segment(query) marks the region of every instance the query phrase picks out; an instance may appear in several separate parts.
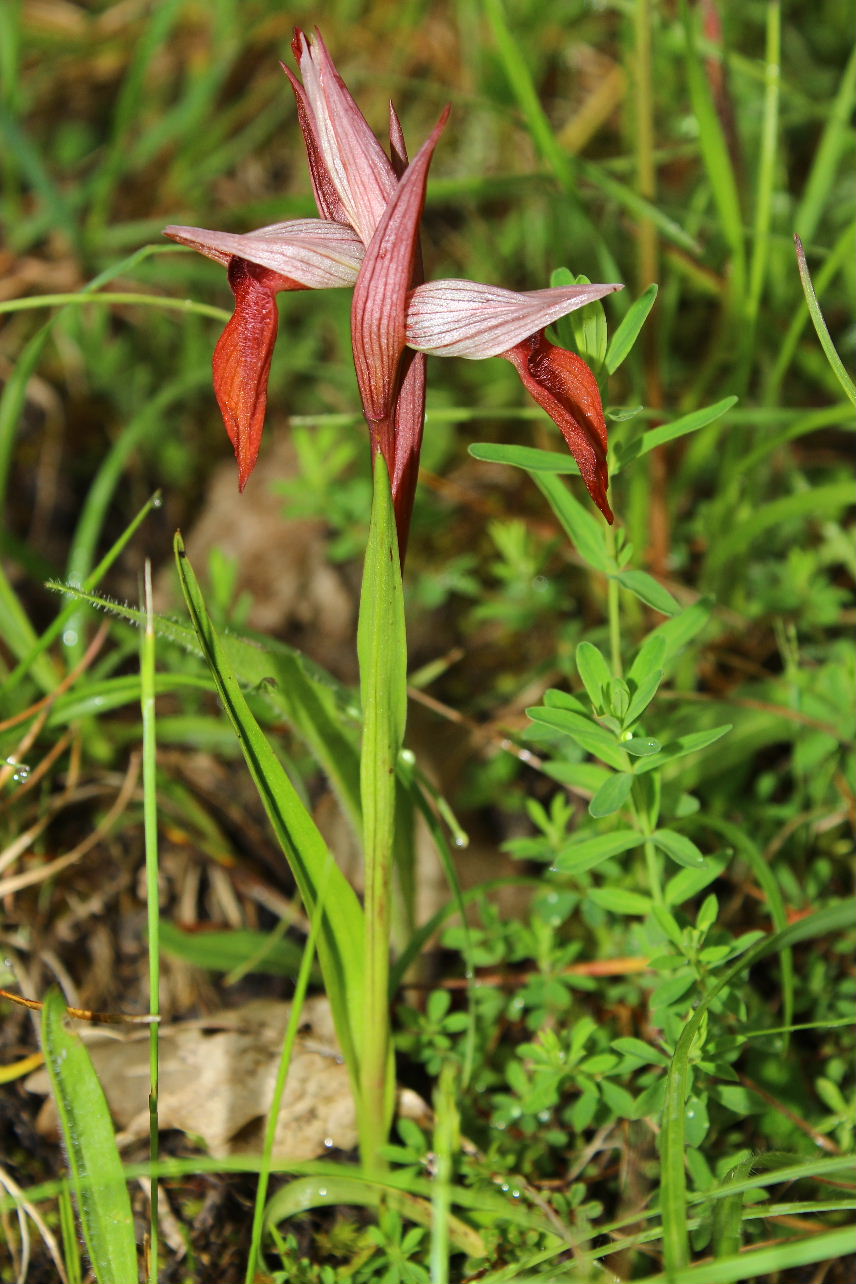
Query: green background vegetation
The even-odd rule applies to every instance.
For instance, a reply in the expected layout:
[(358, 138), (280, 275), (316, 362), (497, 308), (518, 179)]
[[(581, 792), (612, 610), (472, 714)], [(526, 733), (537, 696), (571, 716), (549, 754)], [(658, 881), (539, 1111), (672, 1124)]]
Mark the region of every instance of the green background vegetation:
[[(148, 1003), (141, 889), (145, 813), (157, 794), (162, 849), (189, 848), (204, 892), (191, 906), (200, 924), (234, 931), (222, 941), (226, 968), (248, 972), (233, 986), (205, 953), (164, 861), (165, 1016), (179, 1017), (256, 994), (291, 994), (298, 964), (278, 912), (260, 909), (247, 880), (293, 894), (190, 634), (163, 626), (140, 675), (139, 638), (126, 619), (87, 654), (102, 617), (43, 588), (48, 579), (139, 604), (144, 559), (169, 564), (176, 528), (189, 529), (209, 505), (215, 468), (231, 455), (210, 387), (210, 354), (232, 302), (222, 269), (159, 239), (167, 223), (241, 231), (314, 212), (292, 97), (279, 68), (295, 26), (319, 23), (341, 73), (380, 135), (394, 99), (413, 153), (448, 101), (453, 115), (434, 160), (423, 229), (427, 273), (537, 290), (563, 267), (627, 287), (558, 336), (590, 357), (606, 389), (615, 533), (590, 514), (580, 482), (498, 463), (497, 443), (559, 451), (562, 442), (505, 362), (432, 362), (423, 468), (405, 577), (412, 697), (407, 742), (443, 800), (431, 804), (439, 839), (453, 848), (471, 909), (467, 928), (453, 895), (423, 971), (409, 970), (432, 934), (412, 920), (411, 874), (401, 853), (392, 1024), (402, 1079), (435, 1101), (434, 1136), (404, 1122), (389, 1149), (389, 1189), (378, 1199), (346, 1164), (275, 1179), (265, 1241), (246, 1211), (255, 1194), (251, 1168), (194, 1155), (184, 1137), (170, 1147), (167, 1181), (188, 1255), (182, 1264), (164, 1250), (164, 1280), (240, 1280), (262, 1244), (270, 1276), (326, 1284), (482, 1278), (845, 1281), (852, 1275), (853, 404), (825, 354), (806, 309), (792, 237), (801, 236), (826, 325), (846, 367), (853, 368), (853, 9), (837, 0), (785, 5), (543, 2), (336, 4), (11, 2), (0, 7), (0, 852), (40, 825), (25, 862), (2, 866), (4, 984), (41, 996), (57, 977), (83, 996), (82, 1007), (144, 1012)], [(369, 524), (371, 474), (349, 345), (350, 294), (342, 290), (283, 295), (264, 449), (292, 434), (298, 470), (281, 481), (283, 526), (269, 538), (289, 542), (289, 521), (314, 520), (325, 557), (355, 601)], [(310, 808), (321, 805), (320, 763), (344, 797), (356, 734), (354, 640), (336, 653), (293, 625), (282, 640), (331, 666), (334, 680), (276, 650), (227, 643), (254, 715)], [(69, 1278), (82, 1278), (60, 1150), (30, 1132), (33, 1100), (14, 1080), (4, 1087), (2, 1154), (60, 1237)], [(229, 538), (199, 567), (211, 618), (239, 631), (252, 608)], [(157, 765), (109, 812), (131, 753), (142, 741), (139, 699), (158, 690)], [(650, 283), (657, 302), (630, 353), (608, 380), (599, 316), (612, 335)], [(3, 1062), (11, 1064), (35, 1047), (27, 1019), (4, 1006)], [(40, 868), (96, 833), (79, 861), (9, 889), (3, 879)], [(96, 1169), (112, 1142), (85, 1129), (71, 1168)], [(112, 1220), (86, 1232), (90, 1256), (110, 1278)], [(198, 1212), (203, 1171), (223, 1192), (217, 1230)], [(223, 869), (239, 872), (234, 917), (226, 922), (216, 892)], [(43, 1045), (50, 1061), (66, 1057), (58, 1012), (48, 1012)], [(29, 1279), (55, 1279), (44, 1246), (35, 1246)], [(7, 1198), (8, 1275), (22, 1248)], [(42, 720), (37, 706), (86, 661)], [(413, 1200), (433, 1201), (433, 1234)], [(186, 775), (200, 754), (208, 789)]]

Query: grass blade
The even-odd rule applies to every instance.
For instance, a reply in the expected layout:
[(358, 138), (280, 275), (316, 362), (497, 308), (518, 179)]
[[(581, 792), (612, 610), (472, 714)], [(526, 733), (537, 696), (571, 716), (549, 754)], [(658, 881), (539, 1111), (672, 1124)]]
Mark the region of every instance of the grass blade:
[(850, 401), (856, 406), (856, 387), (847, 372), (833, 344), (819, 305), (806, 261), (803, 244), (798, 234), (794, 236), (798, 267), (804, 294), (811, 318), (828, 363)]
[(692, 14), (688, 4), (683, 0), (682, 7), (686, 49), (686, 65), (691, 104), (699, 127), (699, 141), (712, 195), (718, 209), (721, 229), (730, 250), (732, 259), (731, 298), (735, 303), (742, 303), (745, 292), (745, 252), (742, 215), (737, 183), (724, 132), (720, 123), (696, 45)]
[(80, 1037), (65, 1028), (65, 1004), (59, 991), (53, 989), (46, 998), (42, 1015), (42, 1044), (63, 1134), (82, 1231), (98, 1284), (126, 1284), (137, 1279), (137, 1258), (132, 1211), (126, 1181), (115, 1140), (114, 1129), (104, 1094), (88, 1053)]
[(196, 635), (270, 821), (290, 865), (308, 913), (313, 914), (316, 905), (323, 895), (325, 910), (317, 949), (340, 1043), (354, 1083), (359, 1083), (358, 1053), (363, 1017), (363, 956), (364, 916), (355, 892), (342, 873), (250, 709), (219, 638), (209, 618), (196, 577), (188, 561), (180, 534), (176, 536), (175, 547), (179, 577)]

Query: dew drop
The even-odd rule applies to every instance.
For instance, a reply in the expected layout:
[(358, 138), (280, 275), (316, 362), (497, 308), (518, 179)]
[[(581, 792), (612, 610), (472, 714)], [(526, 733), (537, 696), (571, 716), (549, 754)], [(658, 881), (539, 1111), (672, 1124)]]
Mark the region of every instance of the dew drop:
[(330, 1137), (325, 1137), (323, 1141), (324, 1147), (328, 1149), (333, 1149), (335, 1146), (334, 1140)]
[(79, 635), (76, 629), (68, 629), (63, 633), (62, 640), (64, 645), (69, 648), (74, 646), (77, 644)]
[(11, 778), (14, 783), (21, 784), (26, 782), (31, 772), (31, 768), (28, 764), (20, 762), (15, 756), (9, 756), (4, 760), (4, 764), (9, 767), (13, 768)]

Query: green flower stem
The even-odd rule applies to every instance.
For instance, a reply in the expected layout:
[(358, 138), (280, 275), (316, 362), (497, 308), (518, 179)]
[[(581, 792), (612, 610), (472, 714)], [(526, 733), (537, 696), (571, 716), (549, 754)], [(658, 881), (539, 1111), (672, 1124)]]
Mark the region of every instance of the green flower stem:
[[(607, 609), (611, 664), (613, 673), (616, 678), (623, 678), (623, 669), (621, 651), (620, 588), (620, 583), (611, 575), (607, 581)], [(606, 545), (608, 555), (611, 561), (615, 561), (616, 541), (615, 527), (609, 526), (606, 530)]]
[(665, 902), (659, 866), (659, 858), (654, 844), (650, 838), (645, 838), (644, 849), (649, 886), (655, 903), (663, 906)]

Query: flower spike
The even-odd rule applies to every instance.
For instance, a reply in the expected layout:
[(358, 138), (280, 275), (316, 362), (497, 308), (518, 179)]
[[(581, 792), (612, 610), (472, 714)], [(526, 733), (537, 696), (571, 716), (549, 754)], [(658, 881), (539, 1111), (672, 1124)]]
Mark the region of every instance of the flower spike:
[[(355, 285), (352, 309), (352, 338), (355, 369), (374, 450), (383, 452), (389, 473), (396, 516), (400, 553), (404, 557), (417, 476), (425, 409), (425, 358), (420, 354), (406, 354), (406, 318), (408, 293), (423, 277), (419, 232), (430, 162), (450, 114), (447, 107), (434, 130), (403, 174), (366, 251), (366, 256)], [(407, 156), (399, 123), (391, 113), (391, 136), (393, 152), (401, 162)]]
[(393, 409), (401, 358), (406, 346), (406, 322), (407, 302), (418, 254), (418, 235), (430, 162), (450, 112), (447, 107), (430, 136), (404, 174), (371, 240), (355, 286), (352, 310), (352, 324), (355, 366), (366, 415), (372, 425), (388, 421)]
[(544, 329), (561, 316), (623, 287), (611, 284), (572, 286), (519, 293), (467, 280), (424, 281), (419, 235), (429, 169), (449, 108), (410, 164), (402, 127), (392, 103), (389, 110), (390, 157), (385, 153), (337, 70), (320, 34), (309, 37), (296, 28), (292, 47), (302, 79), (284, 67), (294, 93), (319, 219), (292, 220), (240, 235), (191, 227), (169, 227), (165, 234), (226, 266), (236, 308), (214, 354), (215, 391), (238, 461), (241, 490), (256, 463), (264, 420), (271, 355), (278, 328), (277, 292), (353, 285), (352, 340), (355, 367), (373, 450), (383, 453), (390, 474), (401, 556), (406, 547), (424, 425), (426, 354), (474, 359), (502, 356), (515, 366), (529, 394), (547, 411), (562, 432), (594, 501), (610, 523), (614, 519), (607, 499), (606, 424), (596, 377), (580, 356), (549, 344)]

